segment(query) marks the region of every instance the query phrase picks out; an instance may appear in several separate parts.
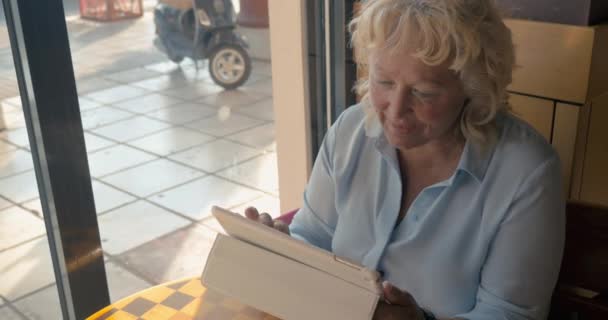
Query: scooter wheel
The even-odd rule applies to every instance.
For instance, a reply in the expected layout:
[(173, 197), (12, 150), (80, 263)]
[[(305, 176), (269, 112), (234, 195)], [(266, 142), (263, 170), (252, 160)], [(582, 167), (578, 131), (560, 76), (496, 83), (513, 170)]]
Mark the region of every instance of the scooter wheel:
[(210, 56), (209, 61), (209, 72), (211, 77), (215, 83), (228, 90), (235, 89), (247, 81), (250, 75), (252, 67), (251, 59), (246, 51), (240, 46), (232, 44), (222, 44), (216, 48)]

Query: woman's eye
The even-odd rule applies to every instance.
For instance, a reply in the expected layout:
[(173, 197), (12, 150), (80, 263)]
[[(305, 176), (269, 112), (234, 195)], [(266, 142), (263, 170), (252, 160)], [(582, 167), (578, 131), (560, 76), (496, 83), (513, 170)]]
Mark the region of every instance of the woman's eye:
[(437, 93), (435, 92), (429, 91), (425, 91), (419, 90), (414, 88), (413, 90), (412, 88), (412, 93), (418, 97), (424, 99), (429, 99), (433, 98), (437, 96)]
[(378, 80), (377, 83), (382, 86), (387, 87), (389, 87), (393, 85), (393, 82), (392, 81), (384, 80)]

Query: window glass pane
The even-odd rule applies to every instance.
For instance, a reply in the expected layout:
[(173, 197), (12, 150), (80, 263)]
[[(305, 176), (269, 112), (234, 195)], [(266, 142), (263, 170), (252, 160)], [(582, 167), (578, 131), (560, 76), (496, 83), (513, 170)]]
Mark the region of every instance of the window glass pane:
[[(114, 16), (104, 21), (108, 8), (96, 4), (107, 1), (80, 1), (92, 4), (83, 10), (76, 1), (65, 0), (64, 4), (88, 157), (104, 253), (111, 300), (115, 301), (151, 286), (173, 280), (200, 275), (215, 235), (222, 230), (210, 216), (210, 205), (221, 205), (239, 212), (252, 205), (275, 216), (280, 214), (275, 142), (269, 38), (266, 11), (245, 0), (235, 0), (234, 6), (238, 22), (235, 31), (247, 37), (252, 69), (247, 81), (234, 90), (226, 90), (215, 83), (209, 71), (208, 58), (197, 61), (160, 51), (155, 44), (160, 26), (155, 25), (154, 16), (158, 1), (142, 0), (143, 15), (126, 18), (130, 11), (138, 13), (137, 1), (114, 0)], [(4, 30), (0, 36), (0, 96), (4, 128), (0, 133), (0, 269), (0, 317), (9, 319), (13, 312), (29, 319), (61, 319), (60, 310), (34, 173), (7, 34)], [(215, 77), (230, 82), (244, 65), (239, 48), (227, 47), (215, 60), (218, 67)], [(178, 12), (181, 24), (163, 27), (181, 29), (188, 42), (192, 41), (193, 15), (186, 10)], [(97, 19), (86, 19), (81, 16), (81, 8), (84, 14)], [(179, 1), (161, 1), (177, 5)], [(172, 14), (166, 7), (162, 14)]]
[[(173, 280), (200, 275), (218, 228), (210, 214), (210, 205), (217, 204), (242, 212), (244, 206), (253, 205), (279, 215), (270, 62), (269, 32), (267, 27), (237, 25), (235, 32), (246, 35), (250, 46), (248, 51), (234, 46), (224, 46), (215, 61), (218, 66), (216, 78), (220, 78), (229, 85), (242, 73), (247, 73), (245, 53), (251, 54), (252, 71), (247, 81), (234, 90), (227, 90), (216, 84), (209, 70), (209, 59), (201, 59), (196, 63), (190, 58), (195, 31), (192, 9), (178, 9), (191, 6), (192, 1), (166, 1), (157, 6), (157, 1), (143, 1), (144, 14), (137, 18), (102, 22), (68, 16), (69, 34), (94, 192), (112, 302), (147, 287)], [(256, 24), (257, 11), (244, 16), (238, 11), (238, 19), (251, 18), (244, 23)], [(246, 1), (236, 1), (234, 9), (258, 10), (239, 4)], [(207, 18), (220, 20), (219, 13), (206, 12)], [(207, 31), (203, 26), (199, 31), (202, 40)], [(160, 22), (155, 24), (155, 9)]]

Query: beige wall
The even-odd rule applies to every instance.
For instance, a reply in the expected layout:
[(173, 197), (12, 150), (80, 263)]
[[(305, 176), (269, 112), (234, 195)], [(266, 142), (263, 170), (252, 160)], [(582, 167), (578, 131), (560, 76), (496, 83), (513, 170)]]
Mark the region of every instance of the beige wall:
[(302, 202), (302, 194), (306, 185), (311, 167), (310, 159), (309, 123), (306, 57), (306, 21), (305, 0), (269, 0), (269, 18), (270, 28), (273, 94), (277, 147), (280, 199), (281, 212), (300, 207)]

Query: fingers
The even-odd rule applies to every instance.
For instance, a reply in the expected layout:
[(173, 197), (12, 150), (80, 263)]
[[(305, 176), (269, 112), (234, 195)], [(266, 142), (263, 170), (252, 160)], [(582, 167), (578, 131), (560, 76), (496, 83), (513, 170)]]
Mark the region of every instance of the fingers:
[(382, 284), (384, 296), (388, 303), (398, 305), (407, 306), (413, 304), (415, 305), (415, 302), (409, 293), (403, 291), (386, 281), (385, 280)]
[(262, 213), (259, 215), (258, 222), (259, 222), (267, 226), (272, 227), (273, 227), (273, 221), (271, 216), (267, 213)]
[(267, 213), (259, 213), (258, 210), (254, 207), (248, 207), (245, 211), (245, 216), (249, 219), (256, 221), (268, 226), (273, 227), (273, 222), (271, 216)]
[(377, 319), (424, 319), (424, 316), (420, 308), (413, 297), (407, 292), (398, 288), (386, 281), (385, 280), (382, 284), (384, 296), (388, 304), (381, 304), (385, 306), (380, 311), (384, 311), (393, 316), (391, 316)]
[(376, 306), (376, 307), (373, 318), (373, 320), (383, 320), (390, 319), (389, 317), (391, 309), (390, 308), (391, 306), (385, 303), (381, 302)]
[(281, 221), (277, 220), (273, 220), (271, 216), (267, 213), (261, 213), (254, 207), (248, 207), (245, 211), (245, 216), (249, 219), (259, 222), (265, 225), (276, 229), (289, 235), (290, 234), (288, 225)]
[(255, 207), (248, 207), (245, 211), (245, 216), (250, 219), (261, 223), (268, 226), (273, 227), (273, 223), (272, 218), (268, 213), (261, 213), (261, 215)]
[(288, 225), (284, 223), (285, 222), (279, 220), (275, 220), (274, 222), (274, 226), (273, 227), (278, 230), (289, 235), (290, 233)]
[(416, 317), (411, 317), (406, 307), (395, 305), (390, 305), (381, 301), (376, 307), (372, 320), (399, 320), (408, 319), (408, 320), (421, 319)]
[(245, 216), (250, 219), (253, 220), (258, 220), (259, 214), (258, 210), (254, 207), (248, 207), (245, 211)]

